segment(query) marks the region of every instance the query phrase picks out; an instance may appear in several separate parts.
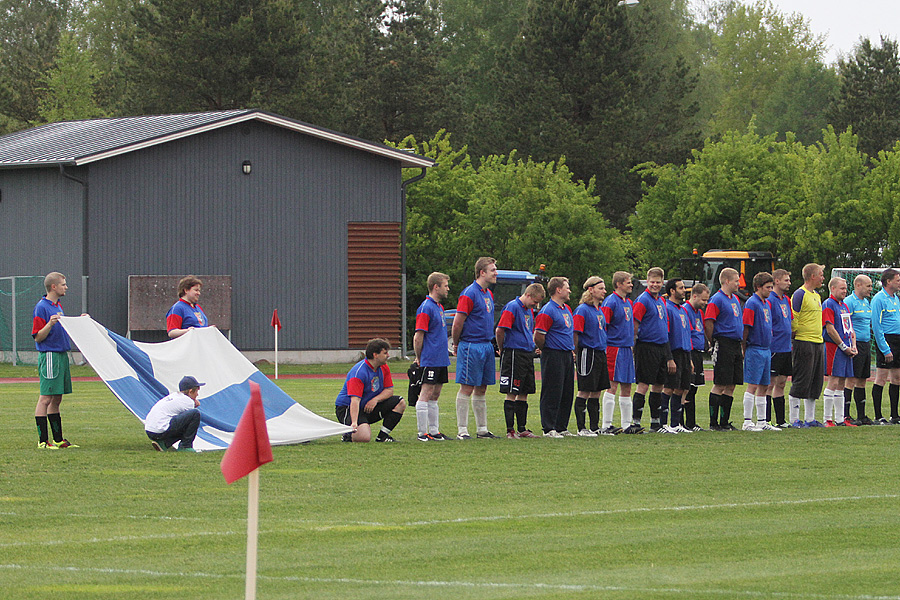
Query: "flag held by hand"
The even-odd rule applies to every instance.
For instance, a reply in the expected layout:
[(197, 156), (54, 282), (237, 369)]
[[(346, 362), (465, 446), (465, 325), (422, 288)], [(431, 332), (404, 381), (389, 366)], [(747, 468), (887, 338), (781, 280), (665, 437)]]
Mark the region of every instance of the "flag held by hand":
[(261, 466), (273, 460), (273, 456), (266, 426), (265, 414), (259, 384), (249, 381), (251, 393), (250, 399), (237, 426), (233, 440), (225, 452), (220, 465), (221, 470), (225, 479), (228, 484), (246, 476)]

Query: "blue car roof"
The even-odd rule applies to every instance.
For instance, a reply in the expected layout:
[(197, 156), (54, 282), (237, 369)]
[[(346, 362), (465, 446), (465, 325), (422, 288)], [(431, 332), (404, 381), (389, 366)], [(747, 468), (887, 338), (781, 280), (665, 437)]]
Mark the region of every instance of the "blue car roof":
[(526, 271), (504, 270), (498, 270), (497, 283), (532, 283), (538, 280), (538, 275)]

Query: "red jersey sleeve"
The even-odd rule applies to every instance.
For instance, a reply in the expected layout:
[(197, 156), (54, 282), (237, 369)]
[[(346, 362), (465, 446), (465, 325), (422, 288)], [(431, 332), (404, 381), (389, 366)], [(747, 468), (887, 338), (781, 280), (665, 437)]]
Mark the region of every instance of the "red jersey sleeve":
[(505, 309), (502, 313), (498, 323), (498, 327), (506, 329), (511, 329), (514, 323), (514, 316), (512, 312)]
[(581, 333), (585, 332), (584, 331), (584, 326), (585, 320), (583, 316), (579, 314), (573, 316), (573, 321), (574, 331)]
[(457, 311), (469, 315), (473, 308), (473, 302), (471, 298), (465, 295), (461, 295), (458, 300)]
[(545, 313), (541, 313), (536, 316), (535, 322), (535, 330), (545, 333), (552, 327), (553, 321), (549, 315)]
[(383, 381), (383, 388), (393, 387), (392, 375), (388, 366), (386, 365), (381, 366)]
[(430, 317), (427, 313), (423, 312), (417, 315), (415, 325), (416, 331), (422, 330), (427, 332), (429, 329), (430, 321)]
[(704, 316), (704, 320), (716, 320), (719, 313), (719, 307), (713, 303), (709, 303), (707, 307), (706, 312)]
[(749, 326), (753, 327), (755, 320), (755, 312), (751, 309), (745, 308), (743, 312), (743, 316), (742, 320), (743, 324)]
[(640, 322), (645, 314), (646, 312), (646, 306), (641, 302), (637, 302), (633, 307), (633, 316), (634, 320)]
[(32, 336), (36, 335), (47, 323), (43, 318), (39, 317), (34, 317), (33, 322)]
[(174, 329), (180, 329), (182, 326), (182, 317), (176, 314), (172, 314), (168, 316), (166, 321), (167, 331), (170, 331)]
[(363, 383), (358, 377), (354, 377), (349, 379), (347, 383), (347, 392), (349, 396), (354, 397), (362, 398), (364, 389)]
[(603, 312), (604, 318), (607, 323), (609, 323), (612, 317), (613, 312), (611, 307), (606, 306), (602, 306), (604, 307), (601, 307), (601, 311)]
[(835, 324), (835, 316), (833, 310), (830, 308), (823, 308), (822, 315), (822, 323), (824, 327), (827, 323)]

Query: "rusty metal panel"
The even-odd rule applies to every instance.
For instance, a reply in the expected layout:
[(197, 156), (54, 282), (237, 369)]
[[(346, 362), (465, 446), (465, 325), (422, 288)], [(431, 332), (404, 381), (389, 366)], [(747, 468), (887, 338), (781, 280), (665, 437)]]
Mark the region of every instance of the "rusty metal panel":
[(350, 348), (362, 348), (371, 338), (384, 337), (394, 346), (399, 346), (401, 329), (400, 236), (400, 223), (358, 223), (350, 222), (348, 226), (347, 254), (348, 258), (348, 344)]
[[(178, 299), (178, 283), (184, 275), (128, 275), (128, 331), (151, 331), (166, 330), (166, 313)], [(231, 275), (197, 275), (203, 283), (200, 304), (210, 323), (222, 330), (232, 330), (231, 309), (232, 279)]]

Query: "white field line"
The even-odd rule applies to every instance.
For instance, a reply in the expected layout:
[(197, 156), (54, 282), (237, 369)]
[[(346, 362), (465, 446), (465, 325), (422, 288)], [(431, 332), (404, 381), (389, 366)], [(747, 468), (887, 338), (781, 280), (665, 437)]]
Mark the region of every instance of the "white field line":
[[(63, 540), (25, 541), (6, 543), (0, 543), (0, 548), (26, 547), (29, 546), (47, 546), (104, 543), (124, 542), (165, 539), (175, 539), (199, 537), (204, 536), (219, 536), (246, 535), (246, 532), (224, 531), (222, 532), (194, 532), (140, 535), (118, 536), (103, 538), (99, 538), (95, 537), (81, 540)], [(264, 532), (260, 531), (260, 533), (274, 533), (268, 531)]]
[[(428, 580), (423, 581), (405, 580), (373, 580), (350, 578), (333, 578), (290, 576), (274, 576), (260, 575), (257, 579), (278, 582), (315, 583), (347, 585), (438, 588), (499, 589), (540, 590), (582, 592), (610, 592), (678, 594), (695, 596), (700, 594), (755, 598), (778, 598), (804, 600), (900, 600), (900, 596), (892, 595), (800, 593), (746, 590), (662, 588), (581, 584), (519, 583)], [(44, 571), (91, 574), (158, 577), (170, 578), (175, 577), (213, 579), (244, 579), (244, 573), (224, 574), (197, 572), (167, 572), (143, 569), (88, 568), (60, 566), (33, 566), (14, 564), (0, 564), (0, 569), (30, 571)]]

